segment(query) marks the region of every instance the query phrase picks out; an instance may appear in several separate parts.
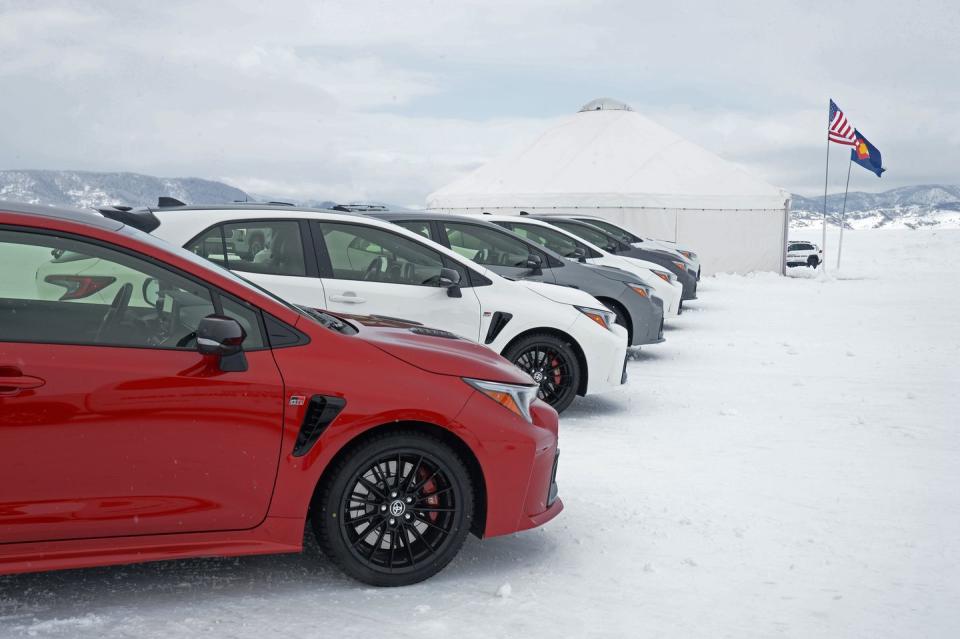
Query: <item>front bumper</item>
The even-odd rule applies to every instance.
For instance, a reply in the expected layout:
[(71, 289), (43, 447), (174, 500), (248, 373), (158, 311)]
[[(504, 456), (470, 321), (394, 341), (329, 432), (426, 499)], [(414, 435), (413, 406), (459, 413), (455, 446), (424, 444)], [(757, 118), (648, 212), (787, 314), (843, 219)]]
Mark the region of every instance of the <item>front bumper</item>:
[(685, 269), (678, 274), (678, 281), (680, 281), (683, 287), (683, 293), (681, 299), (684, 301), (697, 299), (697, 281), (696, 276)]
[(618, 301), (625, 308), (631, 319), (631, 339), (630, 346), (638, 346), (654, 344), (664, 341), (661, 330), (664, 313), (664, 302), (654, 294), (648, 297), (642, 297), (626, 286)]
[(480, 393), (474, 393), (449, 429), (461, 434), (476, 456), (483, 476), (486, 499), (486, 521), (477, 523), (483, 537), (509, 534), (541, 525), (552, 519), (563, 510), (563, 505), (558, 496), (556, 477), (558, 461), (557, 437), (559, 422), (556, 411), (540, 400), (535, 400), (531, 406), (531, 423), (507, 411)]
[(627, 353), (627, 330), (620, 326), (614, 326), (612, 331), (599, 327), (584, 315), (576, 319), (571, 332), (578, 340), (587, 364), (587, 385), (585, 395), (601, 393), (613, 390), (621, 385), (622, 365)]

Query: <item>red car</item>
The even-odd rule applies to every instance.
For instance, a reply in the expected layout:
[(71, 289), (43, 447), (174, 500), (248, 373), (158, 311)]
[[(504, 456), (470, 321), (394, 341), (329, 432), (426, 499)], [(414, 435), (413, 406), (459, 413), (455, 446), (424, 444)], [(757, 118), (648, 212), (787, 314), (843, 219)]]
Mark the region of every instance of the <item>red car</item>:
[(444, 332), (389, 318), (348, 317), (292, 306), (211, 263), (112, 219), (90, 212), (0, 203), (0, 574), (192, 557), (299, 552), (308, 521), (325, 553), (348, 574), (370, 584), (390, 586), (414, 583), (440, 571), (458, 552), (468, 531), (485, 538), (540, 526), (561, 512), (556, 486), (557, 412), (536, 398), (536, 387), (527, 375), (486, 348)]

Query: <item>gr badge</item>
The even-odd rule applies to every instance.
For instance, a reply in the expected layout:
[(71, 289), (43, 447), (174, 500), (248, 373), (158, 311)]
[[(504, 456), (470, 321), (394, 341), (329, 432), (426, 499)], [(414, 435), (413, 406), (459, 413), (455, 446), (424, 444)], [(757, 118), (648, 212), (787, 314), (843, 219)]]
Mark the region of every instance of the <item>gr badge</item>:
[(289, 406), (301, 406), (305, 404), (306, 397), (301, 395), (291, 395), (289, 401)]

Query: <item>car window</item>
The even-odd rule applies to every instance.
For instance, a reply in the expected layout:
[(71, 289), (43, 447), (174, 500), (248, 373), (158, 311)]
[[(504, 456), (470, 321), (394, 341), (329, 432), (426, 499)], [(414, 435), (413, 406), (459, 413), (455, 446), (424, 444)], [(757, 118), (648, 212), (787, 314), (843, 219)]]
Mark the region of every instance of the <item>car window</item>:
[(442, 222), (443, 228), (452, 249), (461, 255), (477, 263), (484, 265), (525, 268), (531, 252), (529, 246), (518, 239), (500, 231), (472, 224), (453, 222)]
[(199, 236), (186, 245), (185, 248), (193, 253), (222, 266), (226, 266), (226, 252), (222, 225), (217, 225)]
[(577, 257), (576, 251), (579, 247), (584, 250), (585, 257), (600, 257), (591, 253), (595, 253), (583, 244), (563, 233), (548, 227), (518, 223), (506, 222), (496, 222), (521, 236), (535, 243), (545, 247), (567, 258), (573, 259)]
[(340, 279), (370, 281), (423, 286), (439, 286), (440, 270), (444, 267), (443, 256), (422, 243), (377, 227), (348, 223), (318, 222), (329, 257), (334, 278)]
[(0, 270), (5, 274), (0, 280), (0, 339), (16, 341), (166, 348), (195, 348), (195, 331), (202, 318), (215, 312), (209, 289), (145, 260), (97, 245), (52, 235), (0, 231)]
[(306, 268), (299, 222), (289, 221), (257, 221), (229, 223), (222, 225), (223, 239), (223, 248), (227, 268), (241, 272), (294, 276), (306, 276)]
[(595, 245), (611, 252), (616, 252), (619, 248), (615, 239), (598, 229), (590, 228), (589, 226), (557, 220), (550, 220), (549, 223), (554, 225)]
[(263, 348), (266, 346), (260, 320), (260, 314), (258, 310), (252, 307), (234, 300), (221, 294), (220, 299), (222, 310), (222, 314), (235, 320), (242, 326), (247, 336), (243, 343), (243, 349), (248, 350)]
[(395, 223), (399, 226), (403, 227), (413, 232), (432, 240), (429, 221), (412, 220), (396, 221)]
[(581, 220), (593, 225), (627, 243), (643, 242), (642, 238), (639, 237), (620, 227), (605, 221), (590, 218), (588, 219)]

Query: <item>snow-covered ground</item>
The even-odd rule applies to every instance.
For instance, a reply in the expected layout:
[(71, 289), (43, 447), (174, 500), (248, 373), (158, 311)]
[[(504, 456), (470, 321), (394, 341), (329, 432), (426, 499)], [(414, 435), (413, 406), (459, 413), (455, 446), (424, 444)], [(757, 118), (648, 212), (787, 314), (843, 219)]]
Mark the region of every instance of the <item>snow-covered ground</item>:
[[(960, 637), (960, 382), (960, 231), (862, 231), (846, 233), (843, 271), (826, 274), (798, 268), (787, 279), (770, 274), (713, 277), (701, 282), (700, 297), (670, 328), (666, 344), (644, 349), (629, 366), (631, 378), (648, 382), (576, 403), (562, 420), (560, 483), (566, 511), (541, 530), (480, 542), (472, 539), (450, 568), (426, 583), (403, 589), (372, 589), (347, 580), (312, 551), (303, 555), (191, 561), (0, 577), (0, 637), (351, 637), (703, 637)], [(791, 233), (819, 241), (816, 230)]]

